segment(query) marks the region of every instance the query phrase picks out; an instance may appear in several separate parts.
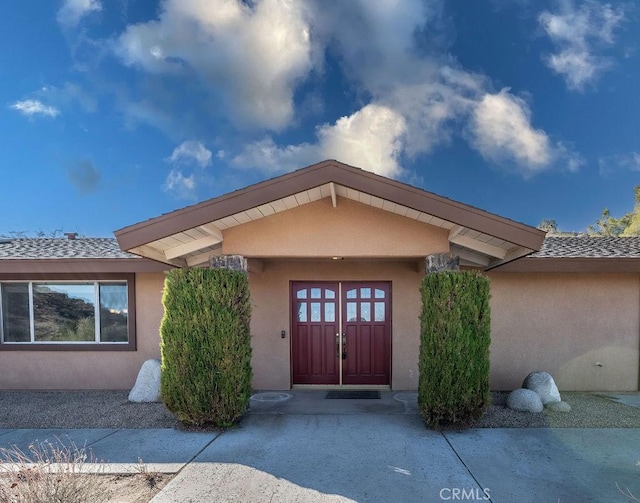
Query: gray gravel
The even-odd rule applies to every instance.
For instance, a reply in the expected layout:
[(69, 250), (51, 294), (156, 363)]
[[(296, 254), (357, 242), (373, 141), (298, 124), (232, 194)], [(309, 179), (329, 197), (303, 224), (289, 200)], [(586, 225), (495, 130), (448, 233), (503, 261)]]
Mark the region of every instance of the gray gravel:
[(549, 427), (572, 428), (640, 428), (640, 409), (612, 401), (596, 394), (575, 392), (561, 392), (561, 399), (571, 406), (571, 412), (554, 412), (547, 409), (539, 413), (533, 413), (514, 411), (507, 408), (506, 403), (507, 392), (492, 392), (492, 404), (486, 412), (477, 427), (489, 428), (506, 427)]
[(133, 403), (128, 401), (128, 391), (59, 391), (45, 392), (23, 391), (0, 391), (0, 428), (170, 428), (178, 425), (178, 420), (160, 403)]
[[(80, 391), (48, 392), (20, 391), (0, 391), (0, 428), (174, 428), (185, 429), (174, 416), (160, 403), (137, 404), (127, 401), (128, 391)], [(493, 402), (477, 426), (484, 428), (555, 427), (582, 428), (640, 428), (640, 409), (621, 404), (594, 394), (573, 392), (562, 392), (562, 399), (571, 405), (572, 409), (569, 413), (545, 411), (538, 413), (512, 411), (504, 405), (507, 393), (494, 392), (492, 396)]]

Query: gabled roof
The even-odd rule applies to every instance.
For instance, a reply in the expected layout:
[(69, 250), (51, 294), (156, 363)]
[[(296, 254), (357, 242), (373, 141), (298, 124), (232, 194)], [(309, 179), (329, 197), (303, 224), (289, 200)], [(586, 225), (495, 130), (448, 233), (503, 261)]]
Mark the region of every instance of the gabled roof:
[(76, 274), (95, 273), (120, 273), (160, 271), (168, 268), (156, 262), (143, 259), (138, 256), (122, 251), (115, 238), (14, 238), (10, 239), (0, 239), (0, 274), (10, 275), (25, 274), (72, 273)]
[(459, 254), (463, 260), (486, 267), (492, 267), (539, 250), (546, 233), (535, 228), (370, 172), (332, 160), (328, 160), (137, 224), (116, 231), (115, 235), (122, 249), (135, 254), (177, 266), (191, 266), (205, 263), (212, 254), (220, 254), (225, 229), (325, 198), (331, 198), (334, 208), (342, 197), (350, 199), (448, 230), (452, 251)]

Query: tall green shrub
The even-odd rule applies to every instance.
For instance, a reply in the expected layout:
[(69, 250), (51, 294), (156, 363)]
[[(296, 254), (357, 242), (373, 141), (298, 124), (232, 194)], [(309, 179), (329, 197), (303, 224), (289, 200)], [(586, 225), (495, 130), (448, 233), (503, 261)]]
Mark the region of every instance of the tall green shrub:
[(429, 274), (424, 278), (421, 287), (422, 300), (418, 403), (424, 421), (431, 427), (438, 428), (444, 425), (469, 425), (478, 420), (490, 402), (489, 377), (490, 313), (490, 286), (488, 277), (469, 271), (444, 271)]
[(210, 424), (221, 427), (227, 427), (237, 422), (246, 411), (251, 391), (251, 382), (250, 299), (247, 275), (242, 272), (225, 269), (174, 269), (167, 274), (163, 296), (164, 316), (160, 327), (162, 360), (161, 395), (166, 406), (183, 422), (194, 425)]

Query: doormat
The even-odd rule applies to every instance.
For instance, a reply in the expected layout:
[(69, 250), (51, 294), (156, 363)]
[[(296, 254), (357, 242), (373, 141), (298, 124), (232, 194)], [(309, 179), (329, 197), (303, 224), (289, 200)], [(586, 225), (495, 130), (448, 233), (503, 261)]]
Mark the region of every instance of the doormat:
[(380, 399), (380, 391), (360, 390), (340, 390), (338, 391), (328, 391), (324, 399)]

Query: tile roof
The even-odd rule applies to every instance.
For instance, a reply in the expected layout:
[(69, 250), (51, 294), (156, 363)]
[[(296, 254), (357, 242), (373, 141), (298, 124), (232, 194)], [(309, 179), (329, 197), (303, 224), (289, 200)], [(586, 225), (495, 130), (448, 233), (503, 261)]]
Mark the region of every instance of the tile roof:
[(0, 239), (0, 260), (5, 259), (130, 259), (139, 257), (122, 251), (115, 238), (78, 238), (74, 239), (60, 238), (10, 238), (8, 239)]
[(540, 251), (530, 255), (528, 257), (539, 258), (636, 258), (640, 259), (640, 237), (605, 237), (574, 236), (570, 237), (546, 237)]
[[(115, 238), (77, 238), (73, 240), (65, 238), (17, 238), (15, 239), (0, 239), (0, 260), (7, 259), (122, 259), (141, 258), (121, 250)], [(576, 237), (546, 237), (541, 250), (528, 256), (535, 258), (640, 258), (640, 237), (615, 238), (609, 237), (593, 237), (580, 236)]]

